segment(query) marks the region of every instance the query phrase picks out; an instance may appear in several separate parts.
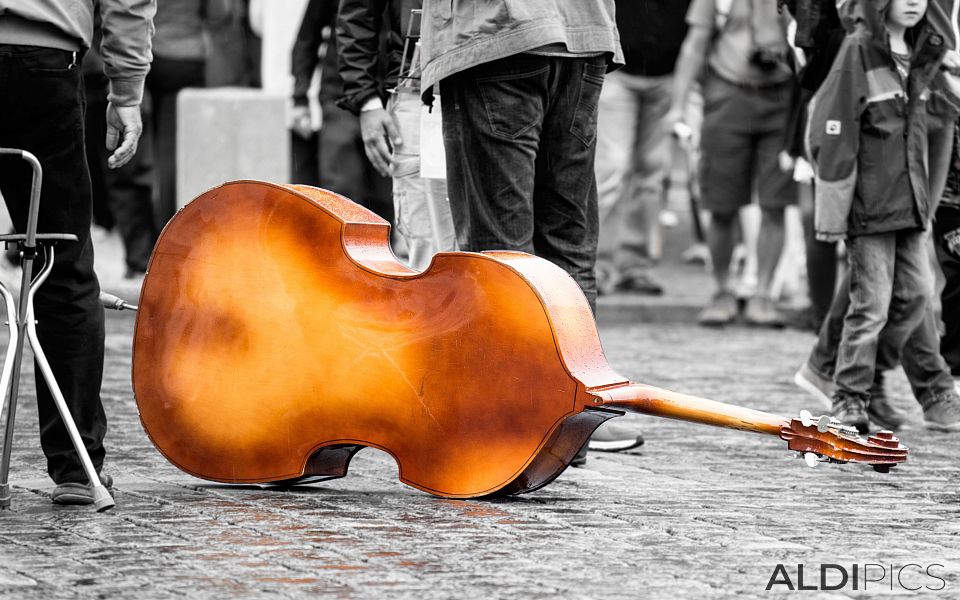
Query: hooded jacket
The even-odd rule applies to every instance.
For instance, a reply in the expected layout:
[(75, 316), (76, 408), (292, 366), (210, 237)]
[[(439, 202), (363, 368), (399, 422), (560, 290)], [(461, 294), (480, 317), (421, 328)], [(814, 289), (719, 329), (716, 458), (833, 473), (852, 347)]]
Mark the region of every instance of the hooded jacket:
[(912, 47), (909, 75), (905, 86), (897, 72), (884, 22), (890, 0), (881, 0), (871, 3), (860, 0), (848, 0), (837, 7), (841, 18), (851, 31), (844, 40), (830, 72), (811, 103), (807, 135), (809, 153), (816, 168), (815, 200), (816, 204), (815, 229), (818, 239), (830, 241), (852, 236), (924, 228), (929, 221), (931, 204), (928, 192), (927, 129), (931, 113), (955, 119), (960, 101), (951, 91), (939, 67), (947, 47), (942, 36), (934, 32), (926, 18), (907, 33)]
[[(958, 24), (954, 16), (960, 9), (960, 0), (929, 0), (926, 19), (936, 32), (942, 36), (946, 45), (949, 49), (957, 49), (960, 45), (960, 31), (958, 31)], [(864, 4), (871, 5), (875, 0), (836, 0), (836, 8), (847, 31), (853, 31), (857, 23), (864, 20)], [(889, 0), (882, 0), (883, 9), (889, 4)]]

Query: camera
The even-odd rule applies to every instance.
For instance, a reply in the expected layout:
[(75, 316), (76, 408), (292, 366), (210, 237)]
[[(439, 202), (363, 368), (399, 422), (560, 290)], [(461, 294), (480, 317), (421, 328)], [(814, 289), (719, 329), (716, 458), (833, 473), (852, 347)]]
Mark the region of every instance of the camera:
[(762, 71), (769, 72), (774, 70), (785, 61), (785, 55), (782, 50), (765, 47), (755, 47), (750, 54), (750, 63), (757, 67)]

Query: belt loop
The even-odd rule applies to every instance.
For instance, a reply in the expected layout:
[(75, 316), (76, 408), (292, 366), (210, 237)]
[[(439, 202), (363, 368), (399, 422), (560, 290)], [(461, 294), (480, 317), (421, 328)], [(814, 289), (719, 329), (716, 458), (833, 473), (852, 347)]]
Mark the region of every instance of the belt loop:
[(77, 51), (73, 51), (72, 54), (72, 60), (70, 65), (69, 66), (70, 69), (76, 68), (78, 65), (77, 61), (78, 53)]

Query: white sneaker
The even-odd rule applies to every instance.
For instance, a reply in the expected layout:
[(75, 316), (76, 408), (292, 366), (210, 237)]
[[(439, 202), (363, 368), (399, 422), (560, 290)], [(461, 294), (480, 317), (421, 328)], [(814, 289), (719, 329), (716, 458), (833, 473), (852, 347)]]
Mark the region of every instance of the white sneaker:
[(617, 452), (638, 447), (644, 444), (644, 439), (640, 433), (635, 427), (625, 424), (606, 422), (597, 429), (590, 438), (588, 445), (589, 449), (596, 451)]
[(833, 405), (833, 382), (823, 378), (810, 369), (807, 363), (804, 363), (794, 376), (794, 380), (795, 384), (808, 393), (822, 406), (827, 409), (831, 409)]

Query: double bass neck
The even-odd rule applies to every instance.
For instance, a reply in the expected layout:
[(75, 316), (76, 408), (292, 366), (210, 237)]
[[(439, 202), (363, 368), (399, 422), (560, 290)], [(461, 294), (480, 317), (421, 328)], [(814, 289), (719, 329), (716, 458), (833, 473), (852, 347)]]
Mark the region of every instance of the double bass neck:
[(789, 424), (790, 420), (784, 417), (752, 409), (731, 405), (695, 396), (671, 391), (652, 386), (631, 382), (624, 385), (591, 390), (587, 392), (592, 398), (592, 406), (598, 407), (618, 409), (630, 412), (662, 417), (714, 426), (779, 436), (783, 427)]

